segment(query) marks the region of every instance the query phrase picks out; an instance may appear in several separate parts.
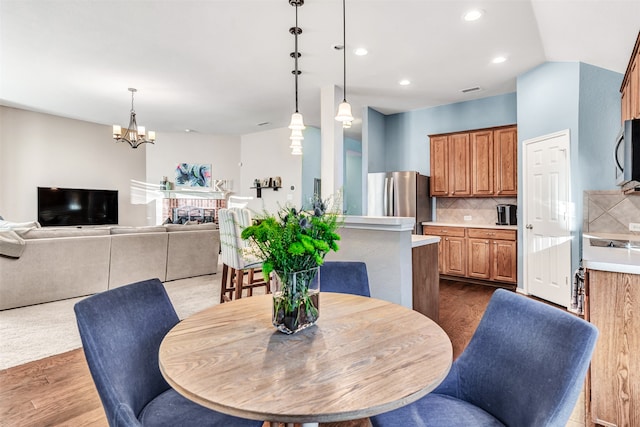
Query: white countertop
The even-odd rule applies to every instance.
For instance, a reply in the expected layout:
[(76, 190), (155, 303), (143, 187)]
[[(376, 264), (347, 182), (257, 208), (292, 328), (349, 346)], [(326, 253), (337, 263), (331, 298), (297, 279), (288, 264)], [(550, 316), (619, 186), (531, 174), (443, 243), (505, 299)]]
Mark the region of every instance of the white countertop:
[(412, 248), (426, 245), (431, 244), (437, 243), (441, 240), (439, 236), (419, 235), (412, 235)]
[(462, 223), (455, 223), (439, 222), (422, 222), (422, 225), (439, 226), (461, 227), (472, 228), (486, 228), (495, 229), (516, 230), (518, 229), (517, 225), (507, 225), (475, 224), (466, 222)]
[(368, 229), (390, 231), (412, 231), (415, 223), (415, 219), (410, 217), (373, 216), (344, 216), (343, 219), (344, 220), (343, 227), (348, 228)]
[(593, 246), (589, 243), (592, 238), (596, 239), (613, 240), (627, 240), (635, 242), (640, 241), (640, 236), (628, 234), (592, 233), (583, 233), (583, 266), (588, 269), (622, 273), (636, 274), (640, 274), (640, 248), (620, 248)]

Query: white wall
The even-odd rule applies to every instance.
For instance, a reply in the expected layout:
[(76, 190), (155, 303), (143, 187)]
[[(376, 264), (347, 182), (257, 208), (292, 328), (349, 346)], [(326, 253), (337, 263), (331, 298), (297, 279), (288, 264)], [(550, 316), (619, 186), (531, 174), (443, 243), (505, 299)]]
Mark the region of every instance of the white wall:
[[(157, 141), (155, 145), (147, 150), (146, 167), (147, 172), (146, 179), (154, 188), (158, 186), (163, 176), (166, 176), (169, 181), (175, 184), (175, 171), (178, 163), (186, 163), (211, 164), (212, 180), (223, 179), (229, 182), (227, 189), (236, 195), (240, 188), (240, 137), (181, 132), (182, 133), (157, 133)], [(161, 223), (163, 219), (161, 215), (162, 211), (161, 198), (150, 202), (147, 217), (147, 225), (155, 225)]]
[(204, 134), (194, 132), (184, 133), (158, 133), (156, 144), (148, 149), (146, 160), (147, 181), (153, 184), (159, 184), (163, 176), (167, 176), (169, 181), (175, 182), (175, 168), (180, 163), (188, 163), (211, 164), (212, 179), (224, 179), (230, 181), (231, 191), (238, 192), (240, 187), (240, 137), (234, 136), (223, 136)]
[(103, 125), (8, 107), (0, 106), (0, 215), (10, 221), (31, 221), (37, 219), (37, 186), (100, 189), (114, 189), (119, 191), (119, 223), (127, 225), (145, 225), (146, 205), (131, 204), (131, 180), (145, 180), (145, 145), (135, 151), (126, 144), (113, 142), (111, 127)]
[[(240, 187), (238, 195), (255, 197), (247, 206), (258, 213), (265, 211), (274, 212), (289, 202), (300, 208), (302, 199), (301, 193), (302, 157), (291, 155), (289, 135), (291, 131), (287, 128), (280, 128), (263, 132), (243, 135), (241, 139), (241, 151), (240, 158), (242, 159)], [(256, 198), (256, 190), (251, 189), (254, 179), (280, 176), (282, 180), (282, 188), (277, 191), (266, 189), (262, 189), (262, 198)]]
[[(135, 150), (123, 143), (117, 143), (112, 139), (111, 126), (98, 124), (13, 108), (0, 106), (0, 215), (13, 222), (37, 220), (37, 186), (103, 189), (115, 189), (119, 191), (119, 223), (125, 225), (144, 225), (156, 223), (156, 202), (151, 196), (143, 197), (145, 187), (156, 189), (162, 177), (167, 176), (170, 181), (175, 181), (175, 167), (179, 162), (212, 164), (212, 177), (230, 180), (234, 195), (255, 197), (250, 206), (255, 212), (274, 211), (289, 202), (297, 207), (301, 207), (301, 193), (302, 157), (290, 155), (289, 129), (283, 128), (245, 135), (241, 137), (209, 135), (196, 133), (157, 133), (156, 145), (146, 144)], [(278, 191), (263, 189), (261, 199), (256, 198), (256, 191), (251, 189), (254, 179), (281, 176), (283, 188)]]

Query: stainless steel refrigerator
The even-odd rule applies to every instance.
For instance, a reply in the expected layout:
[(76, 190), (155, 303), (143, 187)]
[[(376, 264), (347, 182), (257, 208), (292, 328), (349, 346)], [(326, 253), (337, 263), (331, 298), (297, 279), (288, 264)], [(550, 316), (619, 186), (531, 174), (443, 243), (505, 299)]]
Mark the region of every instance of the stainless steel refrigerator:
[(400, 171), (396, 172), (368, 173), (368, 216), (390, 216), (411, 217), (415, 218), (414, 234), (422, 234), (422, 222), (431, 220), (432, 199), (429, 195), (429, 178), (414, 171)]

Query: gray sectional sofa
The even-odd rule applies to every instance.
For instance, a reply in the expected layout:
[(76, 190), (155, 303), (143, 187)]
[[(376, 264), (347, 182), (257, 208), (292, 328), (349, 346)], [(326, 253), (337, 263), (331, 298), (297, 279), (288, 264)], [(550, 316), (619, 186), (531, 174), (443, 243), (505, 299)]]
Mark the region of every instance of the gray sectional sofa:
[(139, 227), (126, 227), (118, 226), (94, 228), (35, 228), (19, 234), (24, 241), (24, 249), (18, 258), (0, 257), (0, 310), (88, 295), (144, 279), (157, 278), (164, 282), (190, 277), (217, 273), (220, 240), (219, 231), (214, 223), (191, 225), (170, 224), (163, 226)]

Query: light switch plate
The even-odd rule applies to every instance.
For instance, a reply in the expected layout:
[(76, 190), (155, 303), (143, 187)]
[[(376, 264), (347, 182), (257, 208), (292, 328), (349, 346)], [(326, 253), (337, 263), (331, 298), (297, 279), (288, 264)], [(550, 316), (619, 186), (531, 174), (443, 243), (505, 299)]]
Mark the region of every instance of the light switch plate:
[(629, 231), (640, 231), (640, 223), (629, 223)]
[(464, 217), (464, 221), (470, 221), (472, 220), (472, 216), (470, 215), (465, 215)]

